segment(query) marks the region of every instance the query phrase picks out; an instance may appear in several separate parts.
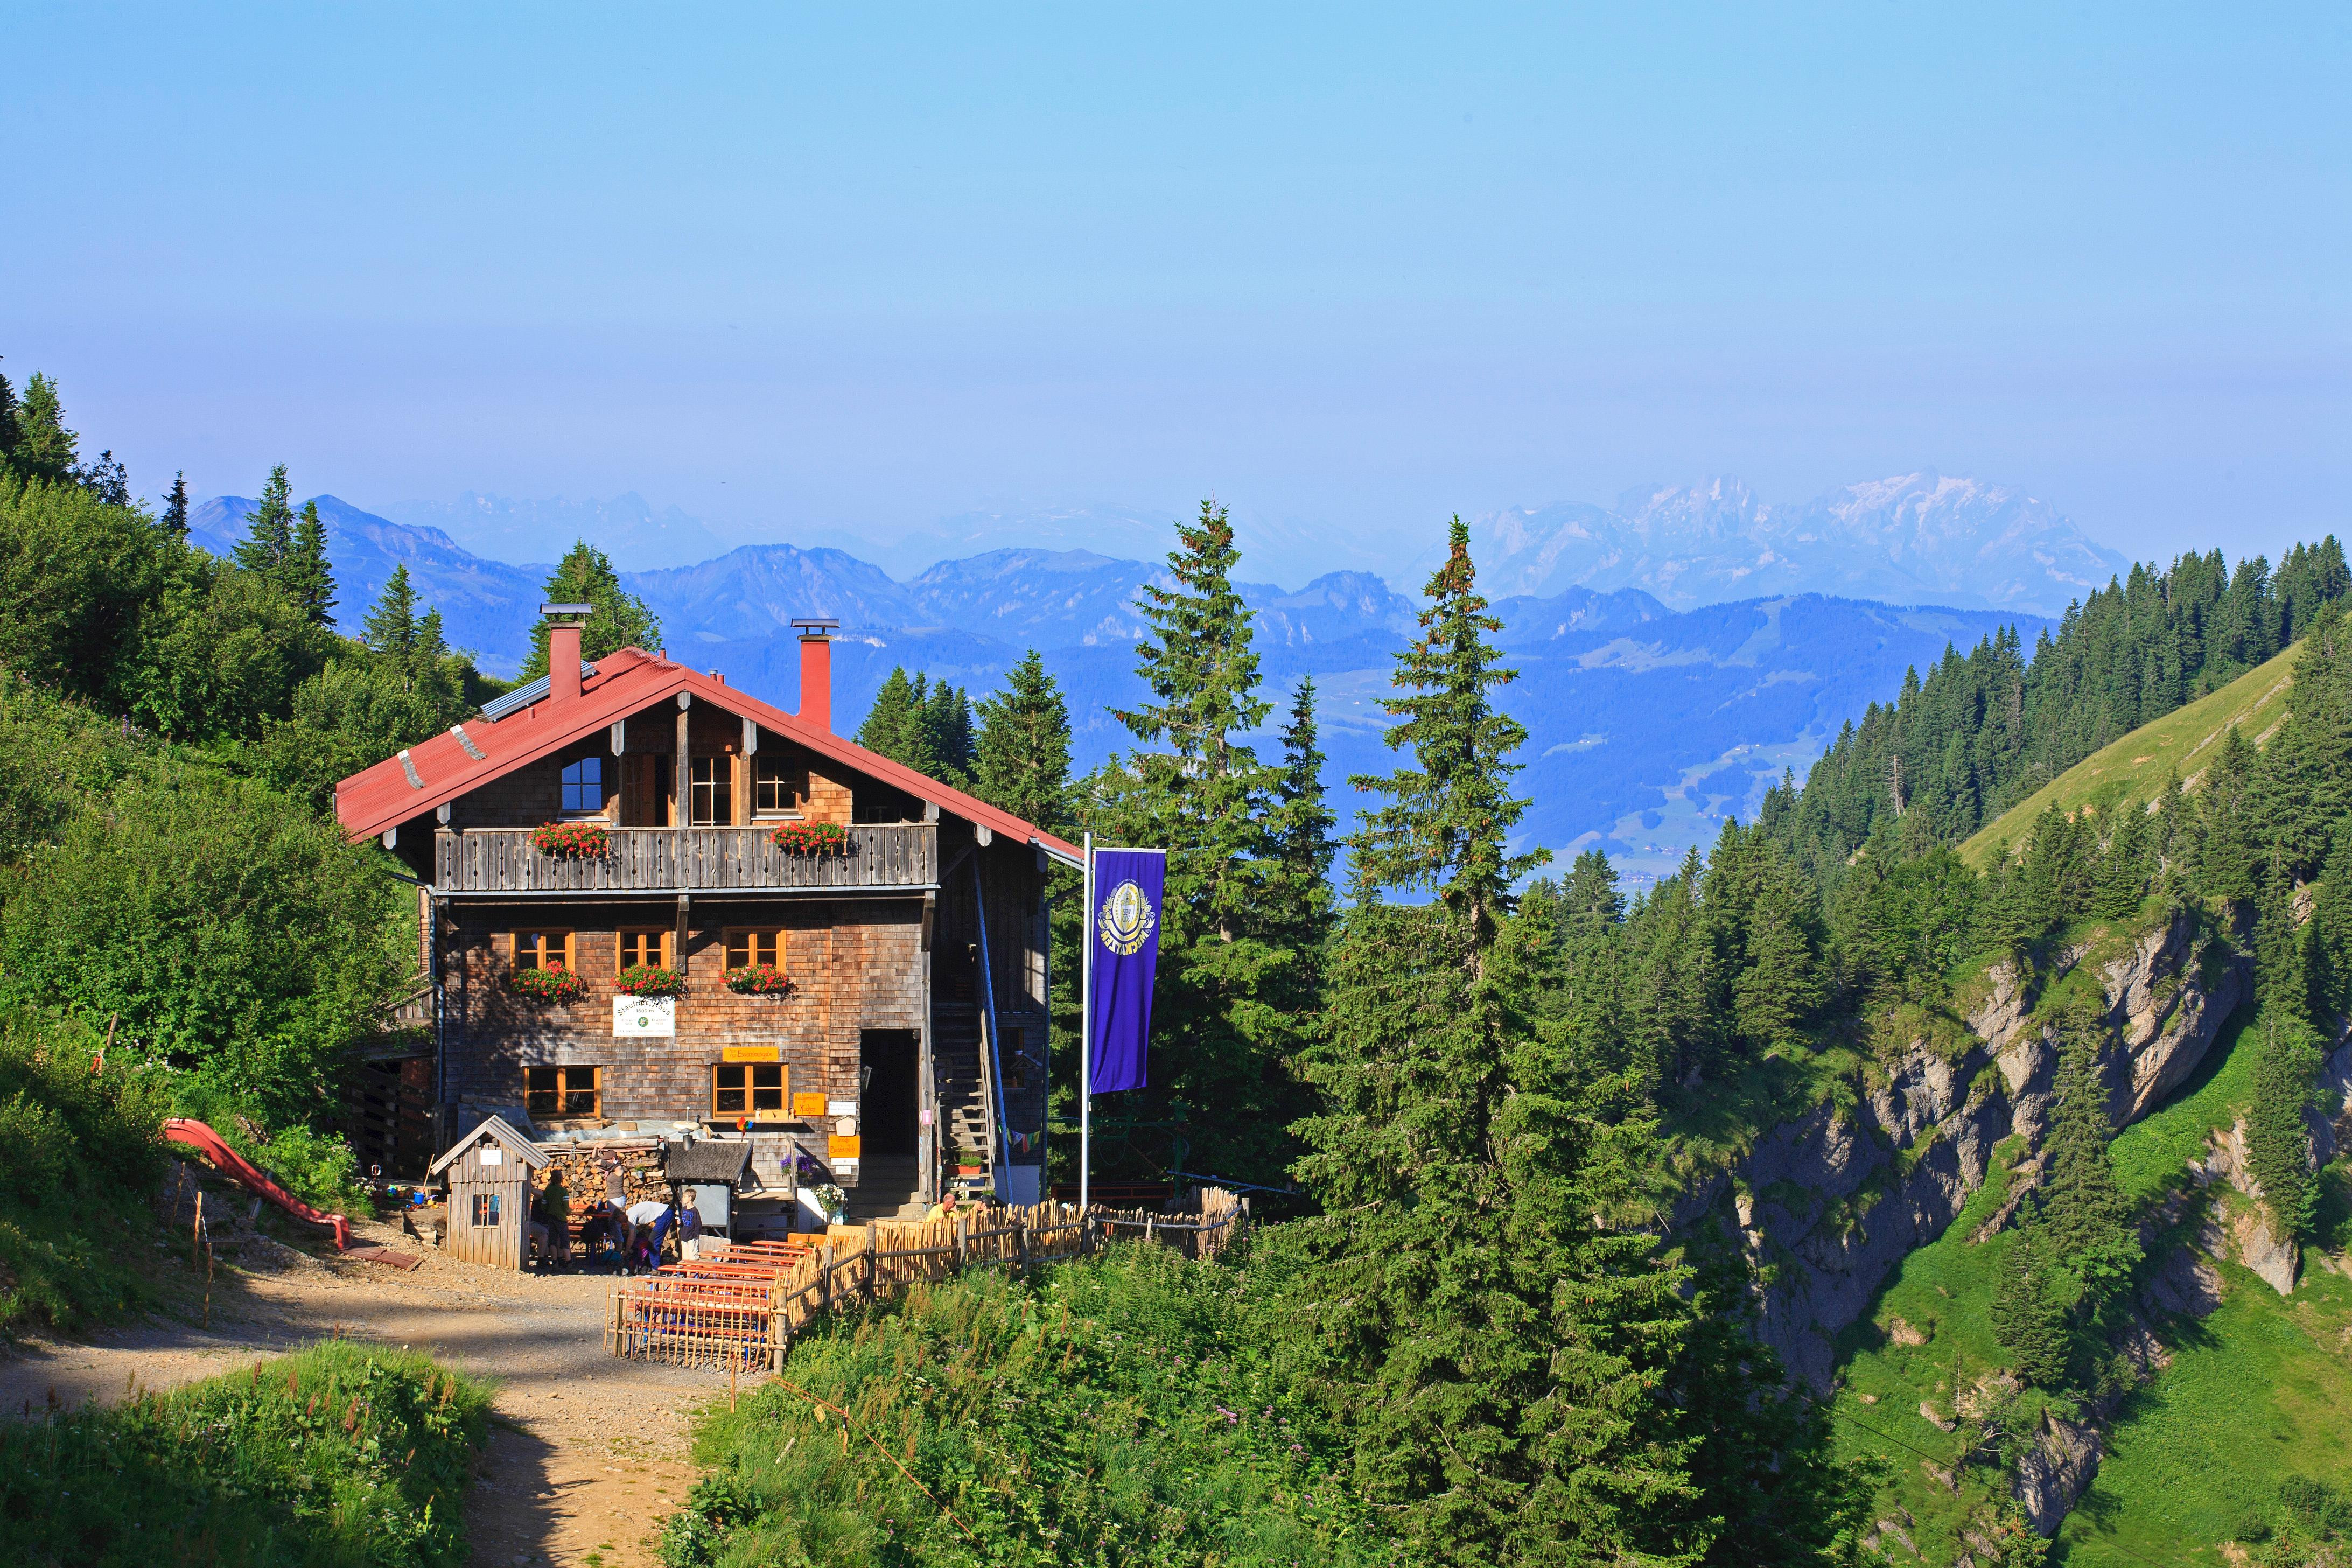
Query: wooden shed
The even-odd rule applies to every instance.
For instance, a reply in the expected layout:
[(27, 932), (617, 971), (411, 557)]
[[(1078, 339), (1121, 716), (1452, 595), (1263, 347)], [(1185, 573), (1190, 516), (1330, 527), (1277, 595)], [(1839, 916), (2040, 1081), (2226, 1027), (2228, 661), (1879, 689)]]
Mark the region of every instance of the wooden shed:
[(448, 1219), (442, 1248), (452, 1257), (484, 1265), (520, 1270), (525, 1261), (532, 1174), (549, 1164), (551, 1159), (499, 1117), (491, 1116), (434, 1162), (427, 1176), (446, 1181)]

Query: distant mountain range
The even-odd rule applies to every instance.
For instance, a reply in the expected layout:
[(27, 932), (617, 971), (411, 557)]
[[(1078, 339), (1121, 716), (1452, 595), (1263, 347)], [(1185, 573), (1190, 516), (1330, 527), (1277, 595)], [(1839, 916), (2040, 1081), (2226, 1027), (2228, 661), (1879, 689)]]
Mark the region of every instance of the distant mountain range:
[(1799, 506), (1767, 505), (1736, 480), (1630, 491), (1611, 510), (1567, 503), (1488, 514), (1472, 525), (1483, 577), (1501, 592), (1553, 593), (1570, 585), (1643, 588), (1674, 608), (1776, 594), (1815, 592), (1904, 603), (1932, 603), (2053, 615), (2128, 569), (2127, 558), (2093, 542), (2046, 503), (2009, 489), (1926, 472), (1852, 486)]
[[(1522, 673), (1502, 701), (1531, 731), (1518, 785), (1533, 800), (1525, 839), (1562, 851), (1600, 845), (1637, 881), (1669, 870), (1689, 843), (1712, 838), (1726, 813), (1751, 816), (1763, 789), (1788, 766), (1802, 771), (1842, 725), (1897, 689), (1904, 671), (2013, 623), (2031, 639), (2042, 618), (1980, 608), (1914, 608), (1784, 590), (1737, 601), (1679, 609), (1648, 585), (1608, 581), (1634, 568), (1588, 552), (1610, 514), (1577, 520), (1584, 533), (1544, 552), (1570, 520), (1525, 513), (1513, 541), (1482, 524), (1479, 563), (1507, 627), (1498, 639)], [(1131, 743), (1108, 710), (1137, 700), (1138, 588), (1165, 576), (1162, 566), (1081, 549), (999, 549), (937, 563), (904, 580), (841, 548), (746, 545), (698, 563), (622, 574), (660, 618), (669, 653), (791, 708), (799, 701), (793, 617), (829, 614), (844, 622), (835, 657), (835, 713), (852, 730), (895, 665), (986, 692), (1030, 647), (1039, 648), (1070, 699), (1078, 765), (1089, 768)], [(1244, 583), (1270, 697), (1312, 674), (1319, 688), (1330, 784), (1344, 814), (1356, 802), (1344, 779), (1392, 767), (1381, 704), (1418, 606), (1370, 572), (1331, 572), (1297, 589)], [(442, 611), (449, 640), (502, 676), (520, 665), (551, 565), (481, 558), (437, 526), (400, 523), (321, 495), (343, 626), (354, 630), (397, 564), (406, 563), (422, 602)], [(1700, 514), (1720, 540), (1766, 524), (1751, 502), (1687, 501), (1650, 509), (1654, 539), (1704, 537), (1682, 520)], [(224, 555), (244, 533), (252, 501), (229, 496), (204, 502), (190, 517), (194, 542)], [(1581, 568), (1601, 582), (1560, 584)], [(1654, 563), (1700, 558), (1654, 552)], [(1900, 497), (1874, 515), (1901, 515)]]

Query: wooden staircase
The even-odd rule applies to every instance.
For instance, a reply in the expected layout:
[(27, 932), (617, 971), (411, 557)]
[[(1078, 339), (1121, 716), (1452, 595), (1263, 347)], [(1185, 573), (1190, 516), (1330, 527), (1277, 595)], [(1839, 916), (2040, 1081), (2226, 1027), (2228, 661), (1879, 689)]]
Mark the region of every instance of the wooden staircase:
[(979, 1151), (982, 1164), (995, 1168), (994, 1119), (987, 1107), (992, 1086), (982, 1058), (981, 1012), (974, 1001), (934, 1000), (932, 1048), (937, 1081), (937, 1098), (944, 1136), (943, 1163), (951, 1163), (952, 1152), (958, 1148)]

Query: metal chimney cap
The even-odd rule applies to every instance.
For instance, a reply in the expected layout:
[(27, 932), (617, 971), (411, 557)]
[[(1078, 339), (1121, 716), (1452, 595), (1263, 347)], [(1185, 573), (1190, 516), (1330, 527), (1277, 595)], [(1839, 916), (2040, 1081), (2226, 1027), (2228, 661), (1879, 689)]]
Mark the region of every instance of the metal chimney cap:
[(838, 629), (840, 622), (834, 618), (793, 618), (789, 624), (804, 636), (821, 636)]
[(562, 603), (559, 604), (543, 604), (540, 608), (541, 615), (545, 617), (555, 618), (587, 618), (593, 615), (593, 605), (586, 603)]

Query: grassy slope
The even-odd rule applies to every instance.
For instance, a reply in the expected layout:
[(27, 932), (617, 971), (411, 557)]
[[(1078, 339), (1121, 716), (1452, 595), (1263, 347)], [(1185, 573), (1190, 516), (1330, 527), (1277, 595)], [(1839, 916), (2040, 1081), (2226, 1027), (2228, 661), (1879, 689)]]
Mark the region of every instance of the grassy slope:
[(1962, 857), (1981, 870), (1998, 843), (2021, 844), (2030, 834), (2033, 819), (2053, 802), (2070, 812), (2086, 805), (2104, 810), (2123, 798), (2144, 803), (2161, 792), (2168, 774), (2177, 770), (2185, 783), (2191, 783), (2208, 761), (2209, 748), (2232, 722), (2243, 727), (2250, 737), (2261, 737), (2284, 717), (2286, 695), (2299, 644), (2212, 693), (2130, 733), (2084, 760), (1987, 826), (1960, 847)]

